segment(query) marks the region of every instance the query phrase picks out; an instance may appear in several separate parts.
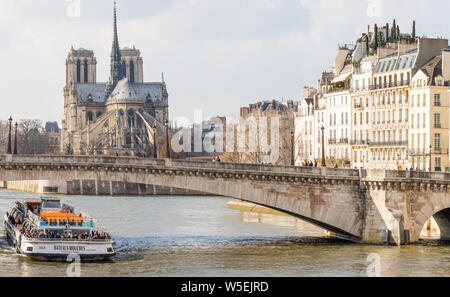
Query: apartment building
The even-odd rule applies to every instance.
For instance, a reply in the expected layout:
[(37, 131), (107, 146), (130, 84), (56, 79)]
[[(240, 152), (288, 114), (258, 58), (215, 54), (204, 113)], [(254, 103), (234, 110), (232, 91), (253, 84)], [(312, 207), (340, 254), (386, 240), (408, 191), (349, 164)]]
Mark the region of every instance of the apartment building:
[[(410, 168), (418, 170), (450, 171), (449, 156), (449, 91), (446, 81), (450, 80), (449, 73), (450, 52), (446, 49), (438, 56), (434, 57), (418, 70), (412, 80), (410, 110), (410, 141), (409, 145), (410, 151), (410, 157), (409, 164)], [(448, 64), (446, 66), (443, 61)]]
[(378, 60), (374, 70), (371, 89), (372, 109), (372, 138), (370, 142), (371, 167), (383, 169), (405, 169), (409, 165), (410, 107), (411, 77), (417, 72), (419, 68), (432, 58), (441, 53), (443, 49), (448, 47), (448, 40), (442, 39), (433, 39), (421, 38), (414, 44), (398, 44), (393, 48), (388, 48), (378, 51)]

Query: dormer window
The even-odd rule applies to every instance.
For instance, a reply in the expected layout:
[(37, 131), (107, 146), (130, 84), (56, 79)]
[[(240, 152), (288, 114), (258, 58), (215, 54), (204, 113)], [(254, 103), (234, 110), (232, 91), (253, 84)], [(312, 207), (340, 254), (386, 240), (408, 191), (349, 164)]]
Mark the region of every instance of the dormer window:
[(149, 93), (146, 97), (146, 101), (151, 101), (151, 96)]

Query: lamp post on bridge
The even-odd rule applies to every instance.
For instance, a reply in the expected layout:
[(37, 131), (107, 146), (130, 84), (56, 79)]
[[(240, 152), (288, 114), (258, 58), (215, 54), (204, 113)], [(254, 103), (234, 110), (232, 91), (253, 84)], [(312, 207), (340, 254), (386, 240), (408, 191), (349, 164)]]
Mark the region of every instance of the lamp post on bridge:
[(157, 159), (157, 150), (156, 137), (156, 133), (157, 129), (155, 124), (152, 129), (153, 129), (153, 134), (154, 132), (153, 136), (154, 142), (153, 155), (154, 159)]
[(16, 155), (18, 155), (17, 139), (18, 124), (16, 121), (15, 126), (15, 135), (14, 146), (14, 150), (13, 154)]
[(8, 155), (11, 155), (12, 153), (11, 137), (12, 123), (13, 120), (11, 116), (8, 121), (9, 125), (8, 143), (7, 152)]
[(429, 161), (429, 171), (432, 172), (432, 145), (430, 145)]
[(291, 138), (291, 166), (294, 166), (295, 165), (294, 154), (294, 137), (295, 135), (293, 131), (292, 130), (290, 134)]
[(324, 135), (325, 131), (325, 127), (323, 125), (321, 129), (322, 133), (322, 162), (321, 166), (324, 167), (326, 167), (325, 154), (325, 148), (324, 139), (325, 139)]

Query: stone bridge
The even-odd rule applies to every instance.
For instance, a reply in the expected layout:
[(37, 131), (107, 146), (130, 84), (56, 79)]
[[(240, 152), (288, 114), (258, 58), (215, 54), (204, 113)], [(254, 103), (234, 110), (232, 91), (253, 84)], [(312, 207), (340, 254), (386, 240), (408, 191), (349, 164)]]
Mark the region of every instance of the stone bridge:
[(450, 239), (450, 174), (407, 171), (359, 170), (274, 166), (266, 165), (221, 163), (158, 159), (147, 159), (77, 156), (8, 156), (0, 156), (0, 181), (42, 180), (67, 181), (72, 179), (81, 180), (111, 181), (164, 186), (190, 190), (239, 199), (278, 210), (297, 217), (353, 241), (372, 244), (395, 244), (399, 245), (418, 242), (421, 231), (427, 220), (434, 216), (441, 230), (442, 239)]

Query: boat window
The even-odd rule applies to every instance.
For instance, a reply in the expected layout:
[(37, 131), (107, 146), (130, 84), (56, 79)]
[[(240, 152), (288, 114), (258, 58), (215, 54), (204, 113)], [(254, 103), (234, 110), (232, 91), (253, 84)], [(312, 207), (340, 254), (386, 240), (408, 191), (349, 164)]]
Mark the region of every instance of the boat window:
[(60, 209), (61, 208), (60, 201), (53, 201), (45, 200), (43, 203), (43, 208), (58, 209)]

